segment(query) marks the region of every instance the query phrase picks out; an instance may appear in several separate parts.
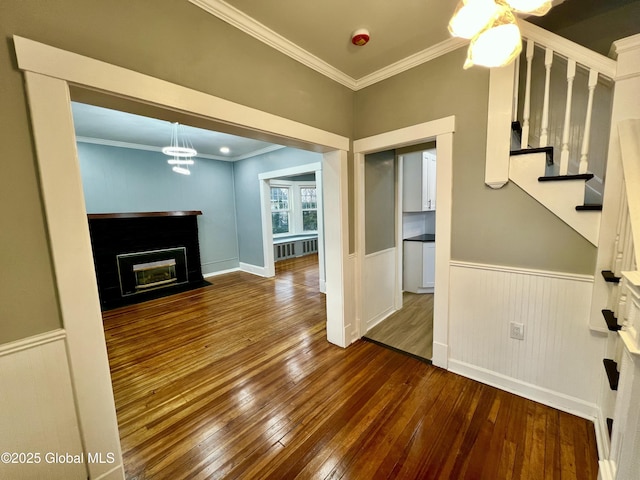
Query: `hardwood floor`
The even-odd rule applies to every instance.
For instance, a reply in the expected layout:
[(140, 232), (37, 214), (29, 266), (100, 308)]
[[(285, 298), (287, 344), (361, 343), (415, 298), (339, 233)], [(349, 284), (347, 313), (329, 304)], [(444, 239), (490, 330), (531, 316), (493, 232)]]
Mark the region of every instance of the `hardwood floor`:
[(372, 328), (365, 334), (367, 338), (428, 360), (432, 360), (433, 342), (433, 294), (417, 294), (403, 291), (403, 308), (394, 313)]
[(278, 265), (279, 275), (273, 280), (238, 272), (212, 278), (212, 286), (103, 313), (127, 479), (239, 478), (244, 479), (378, 479), (397, 478), (438, 479), (596, 479), (597, 459), (593, 425), (589, 422), (465, 378), (369, 342), (359, 341), (345, 350), (326, 342), (324, 295), (317, 293), (317, 273), (307, 271), (309, 259)]

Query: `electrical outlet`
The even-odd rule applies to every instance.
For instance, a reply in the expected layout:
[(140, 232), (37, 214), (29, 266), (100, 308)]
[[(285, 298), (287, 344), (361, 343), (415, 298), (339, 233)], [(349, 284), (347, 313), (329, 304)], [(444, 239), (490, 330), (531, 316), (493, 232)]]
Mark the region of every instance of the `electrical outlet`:
[(510, 324), (510, 337), (514, 339), (523, 340), (524, 338), (524, 326), (522, 323), (512, 322)]

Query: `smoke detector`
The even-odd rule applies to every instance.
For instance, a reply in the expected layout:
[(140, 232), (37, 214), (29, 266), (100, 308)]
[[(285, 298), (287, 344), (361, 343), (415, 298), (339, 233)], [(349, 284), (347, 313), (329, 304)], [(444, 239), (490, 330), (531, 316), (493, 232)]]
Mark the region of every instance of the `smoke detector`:
[(352, 33), (351, 41), (354, 45), (358, 46), (362, 46), (366, 45), (369, 41), (370, 37), (368, 29), (358, 29)]

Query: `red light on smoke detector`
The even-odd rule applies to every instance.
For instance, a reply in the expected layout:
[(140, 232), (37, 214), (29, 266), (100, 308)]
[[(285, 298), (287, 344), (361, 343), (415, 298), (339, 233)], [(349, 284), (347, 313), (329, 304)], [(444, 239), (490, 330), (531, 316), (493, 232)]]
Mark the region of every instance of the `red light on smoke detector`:
[(364, 29), (360, 29), (355, 31), (352, 35), (352, 39), (351, 40), (354, 45), (358, 46), (362, 46), (366, 45), (369, 41), (370, 38), (368, 30)]

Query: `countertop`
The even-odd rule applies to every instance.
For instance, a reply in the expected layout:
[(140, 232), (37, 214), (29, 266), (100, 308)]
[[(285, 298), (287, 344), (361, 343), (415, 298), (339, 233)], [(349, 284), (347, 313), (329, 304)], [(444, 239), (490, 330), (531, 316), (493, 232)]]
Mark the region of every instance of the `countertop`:
[(435, 242), (435, 234), (424, 234), (420, 235), (408, 238), (405, 238), (404, 241), (425, 242)]

